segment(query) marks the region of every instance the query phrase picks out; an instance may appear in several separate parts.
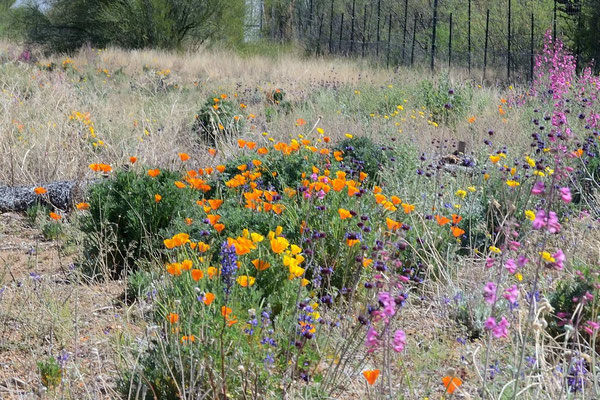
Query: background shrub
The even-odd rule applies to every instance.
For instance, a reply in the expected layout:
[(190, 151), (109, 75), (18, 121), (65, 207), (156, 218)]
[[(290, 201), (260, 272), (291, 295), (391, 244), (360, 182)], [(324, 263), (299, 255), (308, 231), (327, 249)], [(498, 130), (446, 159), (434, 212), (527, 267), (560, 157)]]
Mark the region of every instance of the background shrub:
[[(158, 255), (162, 247), (161, 232), (168, 229), (177, 219), (193, 218), (195, 210), (195, 201), (197, 194), (190, 188), (178, 189), (173, 183), (180, 177), (175, 172), (163, 171), (154, 179), (145, 173), (131, 170), (116, 172), (113, 179), (102, 181), (90, 187), (89, 196), (90, 211), (82, 217), (81, 228), (84, 234), (84, 257), (83, 264), (87, 272), (93, 275), (99, 272), (98, 268), (101, 263), (112, 277), (120, 276), (126, 266), (135, 268), (138, 261)], [(111, 242), (108, 248), (102, 246), (107, 240)], [(162, 197), (158, 203), (155, 197), (156, 193)]]

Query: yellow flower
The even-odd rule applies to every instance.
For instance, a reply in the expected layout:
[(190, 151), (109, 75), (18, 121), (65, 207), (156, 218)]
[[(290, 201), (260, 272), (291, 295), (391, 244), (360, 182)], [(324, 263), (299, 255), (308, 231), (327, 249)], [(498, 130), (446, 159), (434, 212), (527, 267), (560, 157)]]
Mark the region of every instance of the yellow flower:
[(476, 187), (474, 186), (469, 186), (467, 189), (469, 190), (467, 191), (474, 192), (476, 191)]
[(500, 254), (501, 252), (502, 251), (498, 248), (494, 246), (490, 246), (489, 249), (492, 252), (496, 254)]
[(239, 285), (243, 287), (250, 287), (254, 285), (256, 279), (253, 277), (245, 275), (241, 275), (243, 276), (238, 276), (236, 280)]
[(516, 181), (512, 180), (508, 180), (507, 179), (506, 184), (511, 187), (516, 187), (520, 185), (520, 183)]
[(544, 260), (548, 262), (553, 263), (556, 261), (554, 257), (552, 257), (552, 256), (549, 252), (545, 251), (541, 253), (540, 254)]
[(273, 252), (279, 254), (281, 253), (289, 247), (289, 243), (288, 240), (282, 237), (277, 237), (270, 240), (271, 248)]
[(463, 199), (467, 196), (467, 192), (464, 190), (460, 189), (455, 192), (455, 195), (460, 198)]
[(523, 277), (521, 273), (517, 273), (516, 272), (515, 277), (518, 281), (522, 281), (523, 279)]
[(535, 213), (531, 210), (526, 210), (525, 213), (526, 218), (532, 221), (535, 219)]
[(264, 236), (261, 235), (257, 233), (251, 233), (251, 238), (254, 243), (262, 242), (264, 240)]
[(525, 157), (526, 161), (529, 165), (529, 166), (533, 168), (536, 164), (535, 165), (535, 160), (534, 160), (528, 156)]

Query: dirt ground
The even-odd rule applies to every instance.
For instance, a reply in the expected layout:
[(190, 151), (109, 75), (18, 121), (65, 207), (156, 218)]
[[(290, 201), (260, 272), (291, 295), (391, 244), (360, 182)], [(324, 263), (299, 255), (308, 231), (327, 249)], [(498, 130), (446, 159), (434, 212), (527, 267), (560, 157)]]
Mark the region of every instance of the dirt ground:
[[(90, 398), (96, 399), (115, 398), (114, 381), (117, 366), (113, 347), (115, 334), (131, 326), (127, 320), (127, 308), (123, 306), (119, 299), (124, 290), (124, 283), (117, 281), (88, 284), (78, 277), (74, 269), (75, 252), (60, 241), (46, 241), (41, 231), (30, 226), (26, 217), (12, 213), (0, 214), (0, 399), (69, 398), (77, 399)], [(51, 356), (64, 360), (65, 370), (61, 383), (55, 390), (47, 391), (41, 383), (38, 361), (46, 360)]]

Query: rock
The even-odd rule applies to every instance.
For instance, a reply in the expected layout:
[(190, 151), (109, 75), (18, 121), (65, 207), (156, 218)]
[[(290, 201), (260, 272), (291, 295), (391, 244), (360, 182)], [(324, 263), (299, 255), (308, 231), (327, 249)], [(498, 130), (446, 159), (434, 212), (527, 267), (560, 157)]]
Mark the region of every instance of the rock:
[(48, 192), (40, 196), (34, 193), (35, 186), (19, 186), (13, 187), (0, 184), (0, 212), (7, 212), (24, 211), (38, 202), (42, 204), (46, 204), (58, 209), (65, 210), (72, 207), (76, 200), (80, 199), (84, 190), (91, 182), (62, 181), (42, 185)]

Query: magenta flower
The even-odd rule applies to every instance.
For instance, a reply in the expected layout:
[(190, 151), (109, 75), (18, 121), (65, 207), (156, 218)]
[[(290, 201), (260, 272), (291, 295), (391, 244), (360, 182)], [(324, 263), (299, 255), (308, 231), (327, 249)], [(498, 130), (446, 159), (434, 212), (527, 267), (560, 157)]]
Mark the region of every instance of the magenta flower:
[(508, 322), (504, 316), (501, 319), (492, 330), (492, 334), (497, 338), (506, 337), (508, 337), (508, 329), (510, 326), (509, 322)]
[(587, 321), (586, 324), (587, 326), (584, 327), (584, 329), (588, 334), (593, 335), (594, 331), (598, 331), (596, 330), (600, 329), (600, 323), (593, 321), (589, 320), (591, 321)]
[(400, 330), (396, 330), (393, 341), (393, 347), (394, 351), (399, 352), (403, 351), (404, 347), (406, 344), (406, 335), (404, 331)]
[(566, 203), (570, 203), (572, 200), (572, 198), (570, 190), (568, 187), (563, 187), (559, 189), (559, 190), (561, 197), (562, 200)]
[(519, 291), (516, 285), (514, 285), (509, 288), (505, 289), (503, 296), (506, 299), (512, 304), (516, 303), (517, 300), (519, 295)]
[(516, 273), (518, 267), (517, 266), (514, 259), (510, 258), (512, 259), (508, 259), (505, 264), (505, 268), (512, 274)]
[(541, 229), (546, 226), (546, 214), (544, 210), (538, 210), (532, 223), (533, 228), (537, 230)]
[(520, 242), (516, 241), (510, 241), (509, 244), (509, 249), (513, 251), (515, 251), (519, 250), (520, 246), (521, 246)]
[(496, 300), (496, 295), (497, 285), (493, 282), (489, 282), (485, 285), (484, 289), (484, 293), (483, 295), (485, 299), (489, 304), (493, 304)]
[(547, 222), (548, 228), (548, 232), (554, 234), (559, 232), (561, 228), (561, 226), (558, 220), (556, 213), (552, 211), (549, 212), (549, 217)]
[(537, 195), (543, 194), (545, 191), (545, 186), (544, 182), (540, 181), (537, 181), (534, 185), (531, 191), (532, 194)]
[(374, 352), (379, 345), (378, 334), (372, 326), (368, 330), (367, 334), (365, 344), (367, 348), (367, 352), (370, 353)]
[(493, 317), (489, 317), (485, 322), (484, 325), (485, 329), (489, 330), (493, 330), (496, 326), (496, 322), (494, 318)]
[(379, 301), (380, 303), (383, 307), (383, 314), (386, 316), (390, 317), (394, 315), (395, 313), (395, 302), (391, 295), (387, 292), (380, 292), (379, 295)]
[(486, 264), (485, 265), (487, 269), (488, 267), (488, 269), (493, 267), (494, 263), (495, 260), (492, 258), (487, 258), (486, 260)]
[(558, 249), (552, 256), (555, 260), (555, 261), (554, 265), (556, 269), (561, 270), (564, 268), (564, 262), (566, 261), (566, 257), (561, 249)]
[(523, 267), (529, 262), (528, 258), (524, 255), (520, 255), (517, 260), (517, 265), (522, 268)]

